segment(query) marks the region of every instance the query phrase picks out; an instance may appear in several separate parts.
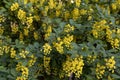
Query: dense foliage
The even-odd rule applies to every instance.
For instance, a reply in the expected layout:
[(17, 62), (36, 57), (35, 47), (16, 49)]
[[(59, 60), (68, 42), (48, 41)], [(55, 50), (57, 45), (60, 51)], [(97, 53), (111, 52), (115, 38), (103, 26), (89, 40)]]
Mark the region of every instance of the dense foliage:
[(0, 80), (43, 80), (41, 79), (48, 80), (67, 80), (70, 78), (76, 78), (76, 80), (120, 80), (120, 0), (1, 0), (0, 3)]

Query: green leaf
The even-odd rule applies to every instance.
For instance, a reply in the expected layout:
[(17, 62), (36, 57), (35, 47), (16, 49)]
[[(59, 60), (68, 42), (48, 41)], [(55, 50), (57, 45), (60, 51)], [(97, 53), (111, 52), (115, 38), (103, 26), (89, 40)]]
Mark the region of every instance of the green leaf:
[(8, 80), (14, 80), (15, 79), (12, 75), (9, 75), (6, 77), (10, 79)]
[(112, 77), (116, 79), (120, 79), (120, 76), (115, 74), (112, 74)]
[(10, 71), (13, 76), (17, 76), (17, 73), (15, 69), (14, 68), (10, 70)]
[(69, 22), (71, 25), (74, 25), (75, 23), (73, 19), (70, 19)]
[(39, 47), (39, 43), (38, 42), (34, 42), (34, 47), (37, 48)]

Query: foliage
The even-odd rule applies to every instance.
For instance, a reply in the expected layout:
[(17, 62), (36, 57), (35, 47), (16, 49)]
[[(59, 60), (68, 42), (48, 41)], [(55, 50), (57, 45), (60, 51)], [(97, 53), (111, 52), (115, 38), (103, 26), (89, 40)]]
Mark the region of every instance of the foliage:
[(120, 15), (120, 0), (1, 0), (0, 3), (0, 79), (3, 80), (43, 80), (41, 79), (50, 80), (67, 80), (72, 77), (77, 79), (76, 80), (120, 80), (120, 19), (119, 21)]

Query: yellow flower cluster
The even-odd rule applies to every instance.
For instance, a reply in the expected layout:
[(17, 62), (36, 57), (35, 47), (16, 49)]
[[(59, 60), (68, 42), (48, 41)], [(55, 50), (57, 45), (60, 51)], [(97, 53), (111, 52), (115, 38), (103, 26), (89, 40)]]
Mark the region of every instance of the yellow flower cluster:
[(28, 77), (28, 73), (29, 71), (27, 67), (23, 66), (21, 67), (22, 75), (23, 76)]
[(116, 3), (112, 3), (111, 6), (114, 11), (115, 9), (116, 11), (117, 7)]
[(106, 29), (106, 38), (109, 43), (112, 39), (112, 35), (111, 37), (112, 33), (112, 30), (108, 29)]
[(48, 38), (50, 35), (52, 31), (52, 26), (48, 26), (48, 27), (45, 31), (45, 39), (49, 39)]
[(67, 24), (66, 26), (65, 24), (64, 31), (65, 32), (67, 33), (74, 30), (74, 26), (71, 26), (70, 24)]
[(18, 31), (18, 25), (14, 23), (11, 23), (11, 30), (13, 34), (16, 34)]
[(63, 45), (64, 43), (66, 47), (69, 48), (71, 47), (71, 43), (73, 40), (73, 35), (67, 34), (68, 35), (64, 37), (63, 40)]
[(16, 80), (28, 80), (28, 79), (21, 76), (19, 77), (17, 77)]
[(40, 3), (40, 7), (44, 4), (45, 0), (41, 0)]
[(19, 36), (20, 41), (23, 41), (24, 37), (22, 31), (21, 33), (20, 31)]
[(102, 38), (105, 37), (101, 34), (105, 33), (105, 30), (110, 28), (109, 27), (109, 26), (105, 24), (107, 23), (106, 20), (102, 20), (99, 22), (95, 22), (95, 25), (94, 23), (92, 33), (95, 38)]
[(26, 12), (21, 9), (19, 9), (17, 17), (19, 17), (17, 18), (24, 21), (26, 17)]
[(48, 5), (49, 3), (49, 8), (52, 9), (56, 7), (56, 4), (54, 0), (49, 0)]
[(31, 16), (29, 17), (27, 17), (26, 21), (27, 25), (32, 25), (33, 21), (33, 17)]
[(2, 54), (7, 53), (5, 54), (9, 53), (10, 49), (10, 47), (8, 46), (1, 46), (0, 49), (0, 55), (4, 55)]
[(24, 35), (27, 36), (28, 36), (29, 32), (29, 29), (26, 27), (24, 27), (23, 31), (24, 29)]
[(70, 12), (66, 10), (64, 14), (64, 19), (67, 20), (70, 18)]
[(50, 54), (51, 50), (52, 50), (51, 46), (47, 43), (46, 42), (43, 46), (44, 51), (43, 49), (43, 51), (45, 55)]
[(75, 3), (77, 7), (79, 7), (81, 3), (81, 0), (75, 0)]
[(0, 15), (0, 23), (5, 21), (5, 20), (4, 16)]
[(56, 17), (59, 17), (61, 13), (61, 9), (63, 5), (62, 2), (57, 3), (57, 6), (55, 7), (56, 9)]
[(97, 56), (94, 56), (88, 55), (87, 60), (88, 63), (91, 63), (95, 61), (96, 57)]
[(21, 0), (25, 2), (24, 3), (25, 5), (30, 2), (33, 3), (37, 3), (38, 0)]
[(56, 17), (59, 17), (61, 13), (61, 11), (60, 10), (56, 10)]
[(10, 50), (10, 46), (3, 46), (3, 48), (5, 53), (9, 53)]
[(51, 58), (46, 56), (44, 56), (44, 67), (47, 74), (50, 74), (50, 65), (49, 65)]
[(4, 32), (4, 27), (0, 26), (0, 34), (1, 36)]
[(116, 35), (120, 36), (120, 29), (117, 28), (117, 30), (113, 29), (114, 30), (106, 29), (106, 37), (107, 41), (111, 44), (112, 48), (118, 48), (119, 46), (119, 42), (120, 44), (119, 39), (119, 38), (114, 37), (116, 38), (112, 37), (112, 34), (116, 34)]
[(72, 12), (72, 16), (74, 20), (77, 20), (78, 19), (80, 15), (79, 10), (78, 8), (74, 8)]
[(22, 74), (21, 78), (22, 77), (27, 79), (29, 74), (29, 69), (28, 68), (24, 66), (19, 62), (16, 66), (16, 71), (23, 73)]
[(21, 58), (26, 58), (26, 54), (27, 55), (30, 53), (28, 51), (24, 50), (22, 50), (19, 54)]
[(33, 17), (36, 21), (40, 21), (40, 17), (38, 15), (34, 15)]
[(61, 54), (65, 53), (64, 52), (62, 44), (63, 46), (63, 42), (61, 41), (58, 42), (53, 42), (53, 47), (55, 47), (57, 51)]
[(80, 10), (80, 15), (85, 15), (87, 12), (87, 10), (83, 9)]
[(13, 3), (11, 7), (10, 6), (11, 11), (14, 11), (18, 9), (19, 8), (19, 4), (16, 2), (17, 3)]
[(28, 67), (29, 67), (33, 66), (36, 61), (36, 57), (33, 55), (31, 55), (30, 58), (31, 58), (28, 62)]
[(34, 35), (34, 39), (37, 40), (39, 39), (38, 31), (37, 33), (35, 30)]
[(111, 4), (111, 7), (113, 11), (116, 11), (118, 9), (119, 11), (120, 6), (119, 8), (120, 4), (120, 0), (116, 0), (115, 2)]
[(15, 58), (16, 56), (16, 50), (13, 48), (11, 48), (10, 51), (10, 56), (11, 58)]
[(101, 79), (103, 76), (105, 72), (105, 66), (101, 65), (98, 63), (96, 69), (96, 75), (97, 79)]
[(119, 46), (119, 39), (115, 38), (116, 39), (113, 39), (110, 41), (112, 48), (118, 48)]
[(109, 70), (110, 72), (111, 70), (113, 74), (114, 73), (114, 69), (117, 67), (115, 67), (116, 61), (114, 60), (114, 56), (110, 57), (112, 58), (106, 59), (105, 58), (106, 66)]
[(68, 59), (63, 65), (63, 72), (64, 70), (68, 77), (69, 76), (70, 76), (71, 73), (74, 73), (75, 75), (75, 77), (79, 78), (81, 76), (83, 69), (84, 64), (83, 57), (82, 56), (72, 59)]

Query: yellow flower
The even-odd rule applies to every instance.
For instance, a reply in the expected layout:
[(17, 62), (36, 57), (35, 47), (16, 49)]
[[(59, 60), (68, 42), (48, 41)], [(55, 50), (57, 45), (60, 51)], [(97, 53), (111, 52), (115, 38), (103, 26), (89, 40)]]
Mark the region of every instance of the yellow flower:
[(25, 27), (24, 30), (24, 35), (27, 36), (28, 36), (29, 32), (28, 28)]
[(16, 66), (16, 71), (23, 73), (22, 74), (22, 76), (20, 77), (27, 78), (29, 73), (29, 69), (25, 66), (21, 65), (23, 64), (19, 62)]
[(74, 26), (71, 26), (70, 24), (66, 24), (68, 25), (65, 25), (64, 30), (64, 32), (68, 32), (67, 33), (74, 30)]
[(117, 7), (116, 3), (112, 3), (111, 6), (114, 11), (115, 9), (116, 11)]
[(20, 76), (21, 77), (17, 77), (16, 80), (28, 80), (24, 77)]
[(53, 45), (57, 51), (61, 54), (65, 53), (64, 52), (63, 47), (62, 45), (64, 43), (61, 41), (57, 43), (55, 42), (54, 41)]
[[(52, 26), (47, 26), (49, 27), (44, 27), (45, 35), (45, 40), (47, 40), (50, 35), (52, 31)], [(47, 28), (47, 29), (46, 30), (46, 28)]]
[(114, 48), (118, 48), (119, 46), (119, 39), (115, 38), (116, 39), (112, 39), (110, 42), (110, 43), (113, 49)]
[(18, 31), (18, 24), (17, 26), (14, 22), (12, 25), (11, 23), (11, 29), (13, 34), (16, 34)]
[(33, 16), (36, 21), (39, 21), (40, 19), (41, 18), (37, 15), (35, 15)]
[(11, 7), (10, 6), (11, 11), (14, 11), (18, 9), (19, 8), (19, 4), (16, 2), (17, 3), (13, 3)]
[(4, 32), (4, 27), (0, 26), (0, 34), (1, 36)]
[(43, 51), (45, 55), (50, 54), (51, 50), (52, 50), (51, 46), (47, 43), (46, 42), (43, 46), (44, 51), (43, 49)]
[(39, 37), (38, 32), (34, 32), (34, 39), (37, 40), (38, 40)]
[(20, 72), (19, 71), (21, 70), (22, 64), (20, 61), (16, 66), (16, 71)]
[(66, 75), (69, 76), (70, 76), (71, 73), (74, 73), (75, 75), (75, 77), (79, 78), (81, 75), (83, 70), (84, 62), (82, 58), (84, 57), (81, 56), (73, 59), (69, 59), (64, 63), (63, 64), (63, 71), (65, 71)]
[(5, 17), (1, 15), (0, 16), (0, 23), (5, 21)]
[(19, 19), (24, 21), (26, 17), (26, 12), (20, 9), (19, 8), (18, 15), (17, 14), (18, 18)]
[(61, 13), (61, 11), (60, 10), (56, 10), (56, 17), (59, 17)]
[(115, 67), (116, 61), (114, 60), (114, 56), (110, 57), (112, 58), (106, 59), (105, 58), (106, 66), (109, 70), (110, 72), (111, 70), (113, 74), (114, 73), (114, 69), (117, 67)]
[(32, 59), (28, 61), (28, 65), (29, 67), (33, 66), (36, 61), (36, 58), (32, 58)]
[(64, 37), (63, 40), (63, 45), (64, 43), (66, 47), (69, 48), (70, 48), (71, 45), (70, 45), (73, 40), (73, 35), (66, 34), (68, 35)]
[(95, 61), (96, 57), (97, 56), (94, 56), (88, 55), (87, 60), (88, 63), (91, 63)]
[(28, 51), (22, 50), (19, 54), (21, 58), (26, 58), (26, 55), (30, 53)]
[(92, 30), (92, 33), (95, 38), (98, 38), (98, 34), (97, 30)]
[(22, 74), (23, 75), (21, 76), (28, 77), (29, 71), (29, 69), (27, 67), (23, 66), (21, 68)]
[(49, 3), (49, 8), (51, 9), (55, 8), (56, 4), (57, 3), (53, 0), (49, 0), (48, 5)]
[(9, 53), (10, 49), (10, 46), (3, 46), (3, 48), (5, 52), (5, 53)]
[(77, 20), (80, 14), (79, 13), (79, 9), (78, 8), (74, 8), (72, 12), (72, 16), (74, 20)]
[(40, 2), (40, 6), (42, 6), (44, 4), (45, 0), (41, 0)]
[(61, 0), (57, 5), (56, 10), (60, 10), (62, 7), (63, 5)]
[(28, 0), (24, 0), (24, 4), (27, 4), (28, 2)]
[(80, 15), (85, 15), (87, 12), (87, 10), (83, 9), (80, 10)]
[(64, 14), (65, 21), (66, 20), (69, 18), (70, 18), (70, 12), (66, 10)]
[(48, 26), (47, 30), (45, 32), (47, 33), (51, 33), (52, 31), (52, 26)]
[(19, 34), (19, 38), (22, 42), (24, 38), (24, 37), (22, 32), (20, 32)]
[(92, 16), (88, 16), (88, 21), (92, 19)]
[(27, 17), (26, 21), (27, 25), (32, 25), (33, 21), (33, 17)]
[(75, 0), (76, 6), (79, 7), (81, 3), (81, 0)]
[(47, 74), (50, 74), (50, 65), (49, 65), (51, 58), (49, 57), (44, 56), (44, 67)]
[(103, 66), (99, 64), (97, 64), (96, 71), (96, 77), (99, 79), (101, 79), (103, 76), (105, 72), (105, 66)]
[(16, 50), (13, 49), (15, 48), (11, 48), (10, 52), (10, 56), (11, 58), (15, 58), (16, 54)]

